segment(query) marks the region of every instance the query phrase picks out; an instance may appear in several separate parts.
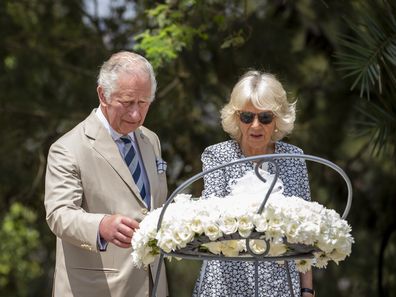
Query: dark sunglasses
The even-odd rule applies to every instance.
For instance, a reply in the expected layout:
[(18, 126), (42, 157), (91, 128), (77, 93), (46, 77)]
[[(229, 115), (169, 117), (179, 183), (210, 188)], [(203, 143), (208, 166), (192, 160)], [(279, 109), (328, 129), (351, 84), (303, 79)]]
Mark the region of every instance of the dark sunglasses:
[(261, 113), (256, 113), (245, 111), (237, 111), (237, 113), (239, 116), (240, 121), (246, 124), (249, 124), (253, 122), (257, 114), (258, 119), (260, 123), (265, 125), (269, 124), (273, 121), (274, 115), (272, 112), (268, 111), (260, 112)]

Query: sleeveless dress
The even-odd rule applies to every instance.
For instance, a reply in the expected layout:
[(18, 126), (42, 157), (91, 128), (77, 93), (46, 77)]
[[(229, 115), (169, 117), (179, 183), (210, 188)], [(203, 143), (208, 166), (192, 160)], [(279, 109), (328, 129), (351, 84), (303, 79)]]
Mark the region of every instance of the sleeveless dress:
[[(203, 262), (200, 274), (194, 289), (193, 297), (253, 297), (255, 292), (254, 262), (224, 261), (212, 260)], [(259, 297), (291, 297), (285, 265), (288, 265), (295, 296), (300, 296), (300, 277), (293, 261), (288, 261), (281, 265), (276, 262), (259, 262), (258, 278)], [(275, 160), (279, 171), (279, 178), (284, 182), (284, 196), (297, 196), (310, 201), (310, 190), (306, 165), (304, 159), (289, 158)], [(214, 193), (217, 197), (224, 197), (230, 193), (230, 187), (234, 179), (240, 178), (248, 171), (254, 168), (252, 162), (234, 164), (215, 171), (204, 176), (204, 190), (202, 194), (205, 198)], [(203, 171), (225, 163), (244, 158), (239, 145), (236, 141), (230, 140), (207, 147), (202, 154)], [(303, 152), (300, 148), (283, 142), (275, 142), (275, 154), (286, 153), (302, 154)], [(274, 174), (274, 166), (270, 163), (264, 163), (264, 169)]]

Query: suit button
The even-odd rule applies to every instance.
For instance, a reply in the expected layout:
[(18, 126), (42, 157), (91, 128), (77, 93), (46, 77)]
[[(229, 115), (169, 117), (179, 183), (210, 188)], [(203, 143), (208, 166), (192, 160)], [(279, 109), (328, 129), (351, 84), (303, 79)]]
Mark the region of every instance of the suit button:
[(142, 207), (141, 212), (143, 215), (147, 215), (148, 211), (148, 209), (144, 208), (143, 209)]
[(83, 243), (83, 244), (80, 245), (81, 247), (87, 250), (91, 251), (94, 249), (88, 244)]

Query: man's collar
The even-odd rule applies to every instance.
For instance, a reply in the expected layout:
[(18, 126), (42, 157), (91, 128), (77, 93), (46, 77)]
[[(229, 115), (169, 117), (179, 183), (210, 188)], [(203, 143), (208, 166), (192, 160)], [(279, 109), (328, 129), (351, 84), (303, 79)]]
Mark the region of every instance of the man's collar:
[[(113, 129), (104, 115), (102, 111), (100, 106), (99, 106), (96, 111), (96, 115), (105, 128), (111, 136), (114, 141), (120, 140), (118, 139), (123, 136), (123, 135)], [(128, 134), (133, 142), (135, 142), (135, 135), (133, 130), (132, 132), (128, 133)]]

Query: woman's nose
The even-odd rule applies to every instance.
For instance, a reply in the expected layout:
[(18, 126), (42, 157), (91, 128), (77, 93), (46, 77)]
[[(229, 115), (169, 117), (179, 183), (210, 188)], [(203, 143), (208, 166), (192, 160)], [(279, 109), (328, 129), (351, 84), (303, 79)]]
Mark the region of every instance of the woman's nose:
[(258, 116), (255, 116), (251, 125), (253, 127), (257, 127), (261, 124), (260, 123), (258, 119)]

